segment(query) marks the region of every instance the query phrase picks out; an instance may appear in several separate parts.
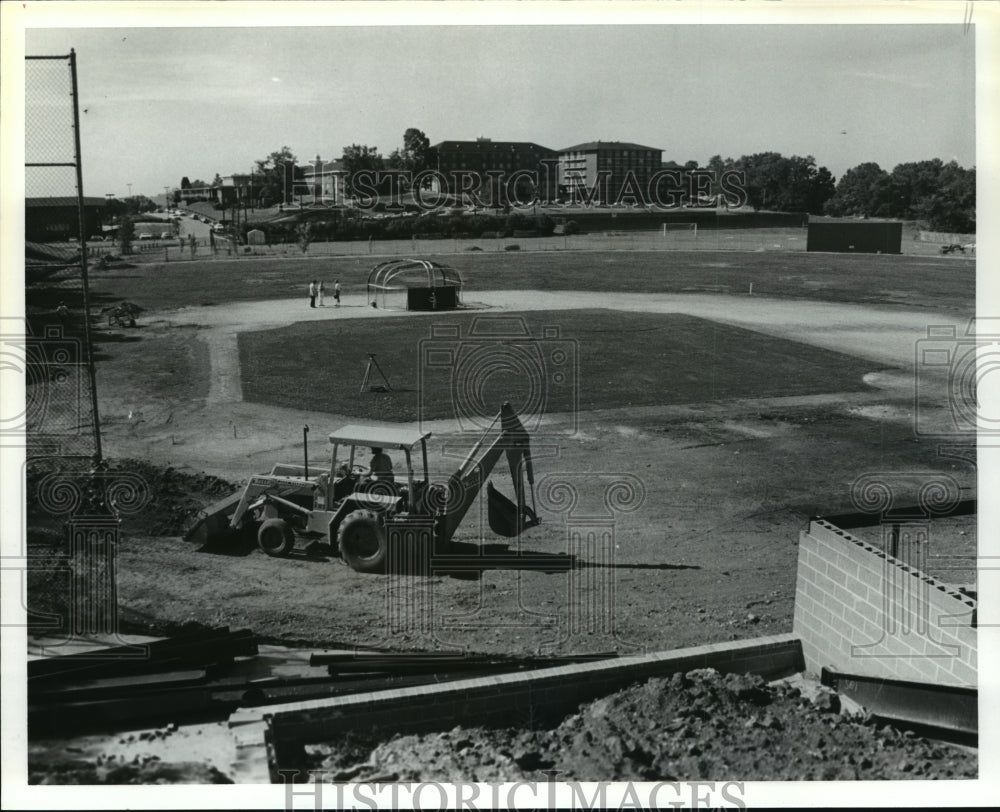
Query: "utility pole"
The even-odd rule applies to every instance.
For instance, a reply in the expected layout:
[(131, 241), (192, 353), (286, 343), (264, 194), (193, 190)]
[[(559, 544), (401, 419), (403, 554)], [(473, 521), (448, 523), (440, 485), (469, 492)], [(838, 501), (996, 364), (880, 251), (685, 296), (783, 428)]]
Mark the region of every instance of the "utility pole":
[(132, 183), (128, 183), (126, 184), (129, 192), (129, 196), (131, 199), (132, 195)]

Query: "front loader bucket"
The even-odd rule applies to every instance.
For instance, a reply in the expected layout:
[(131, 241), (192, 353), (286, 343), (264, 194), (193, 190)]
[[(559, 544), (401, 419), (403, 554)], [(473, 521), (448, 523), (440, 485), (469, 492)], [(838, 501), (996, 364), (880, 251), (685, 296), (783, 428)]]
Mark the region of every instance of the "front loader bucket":
[(488, 519), (491, 530), (499, 536), (508, 537), (516, 537), (520, 530), (537, 525), (539, 521), (531, 509), (525, 505), (523, 517), (519, 517), (517, 505), (501, 493), (493, 486), (491, 482), (487, 482), (487, 499)]
[(230, 521), (242, 497), (242, 491), (237, 492), (208, 506), (200, 511), (195, 522), (184, 534), (184, 540), (196, 543), (200, 547), (204, 547), (216, 542), (225, 540), (231, 535)]

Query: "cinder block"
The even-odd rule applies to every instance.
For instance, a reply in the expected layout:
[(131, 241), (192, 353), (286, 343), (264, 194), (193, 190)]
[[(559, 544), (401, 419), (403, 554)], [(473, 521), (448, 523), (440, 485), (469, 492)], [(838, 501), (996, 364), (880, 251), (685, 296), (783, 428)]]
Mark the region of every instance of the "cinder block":
[(815, 582), (817, 588), (820, 592), (828, 594), (832, 593), (835, 581), (831, 579), (827, 573), (820, 573), (817, 571)]
[(844, 608), (843, 602), (832, 592), (823, 595), (822, 605), (830, 618), (835, 620), (838, 625), (843, 614)]
[[(802, 595), (814, 600), (819, 598), (822, 593), (821, 589), (814, 580), (799, 580), (797, 584), (797, 588), (796, 595)], [(816, 578), (815, 573), (812, 573), (814, 579)]]
[(816, 577), (816, 571), (813, 565), (800, 561), (797, 570), (797, 580), (811, 583), (815, 583)]
[(857, 578), (860, 571), (860, 566), (855, 557), (850, 554), (854, 550), (850, 550), (846, 555), (844, 552), (839, 552), (837, 556), (836, 563), (839, 569), (845, 572), (852, 579)]
[(867, 600), (858, 600), (853, 607), (857, 613), (870, 622), (880, 626), (884, 615), (884, 611), (882, 605), (876, 605)]
[(975, 684), (977, 677), (978, 671), (975, 658), (971, 656), (972, 652), (966, 651), (961, 651), (959, 656), (941, 660), (942, 667), (956, 684)]
[(879, 583), (883, 580), (886, 567), (882, 559), (873, 558), (860, 564), (857, 573), (857, 579), (863, 583), (870, 587), (875, 584)]
[(851, 588), (855, 583), (849, 579), (846, 586), (836, 586), (834, 590), (834, 594), (841, 602), (844, 605), (851, 608), (855, 605), (858, 599), (858, 595), (856, 591)]
[(852, 606), (846, 607), (843, 616), (844, 623), (850, 631), (852, 638), (858, 631), (863, 628), (866, 621)]
[[(812, 636), (820, 636), (824, 634), (823, 625), (819, 617), (822, 612), (821, 608), (814, 603), (804, 603), (804, 605), (796, 608), (796, 617), (797, 621), (801, 627), (803, 633), (807, 633)], [(799, 631), (795, 630), (794, 633), (799, 635)]]
[(842, 587), (846, 587), (847, 581), (847, 576), (845, 572), (833, 564), (831, 563), (828, 567), (826, 574), (829, 578)]

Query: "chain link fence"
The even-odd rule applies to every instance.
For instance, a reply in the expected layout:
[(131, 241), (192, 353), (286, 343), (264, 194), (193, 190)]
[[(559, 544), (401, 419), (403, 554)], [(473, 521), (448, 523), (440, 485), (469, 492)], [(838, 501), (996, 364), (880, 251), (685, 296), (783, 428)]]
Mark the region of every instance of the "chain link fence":
[(89, 461), (101, 457), (99, 426), (93, 383), (85, 245), (87, 226), (100, 230), (100, 209), (105, 201), (91, 201), (82, 196), (74, 54), (66, 56), (27, 56), (25, 90), (25, 317), (19, 330), (13, 326), (4, 340), (20, 353), (26, 384), (25, 406), (20, 428), (26, 435), (29, 459), (55, 456)]
[(22, 601), (28, 628), (37, 634), (60, 637), (116, 633), (117, 613), (114, 564), (119, 522), (114, 500), (100, 495), (107, 491), (118, 499), (119, 484), (103, 468), (90, 321), (92, 305), (87, 284), (87, 234), (100, 233), (104, 199), (83, 196), (75, 53), (63, 56), (27, 56), (25, 76), (25, 307), (23, 318), (3, 319), (4, 369), (24, 376), (25, 403), (4, 416), (2, 426), (7, 438), (16, 437), (26, 447), (25, 502), (26, 529)]

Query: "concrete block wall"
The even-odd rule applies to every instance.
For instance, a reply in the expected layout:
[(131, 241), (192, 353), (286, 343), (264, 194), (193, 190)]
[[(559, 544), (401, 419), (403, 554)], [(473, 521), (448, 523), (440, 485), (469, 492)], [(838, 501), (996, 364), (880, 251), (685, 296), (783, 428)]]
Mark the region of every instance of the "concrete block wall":
[(976, 600), (964, 594), (824, 521), (815, 519), (800, 537), (793, 632), (801, 641), (807, 672), (817, 675), (824, 666), (846, 673), (965, 687), (977, 686)]

